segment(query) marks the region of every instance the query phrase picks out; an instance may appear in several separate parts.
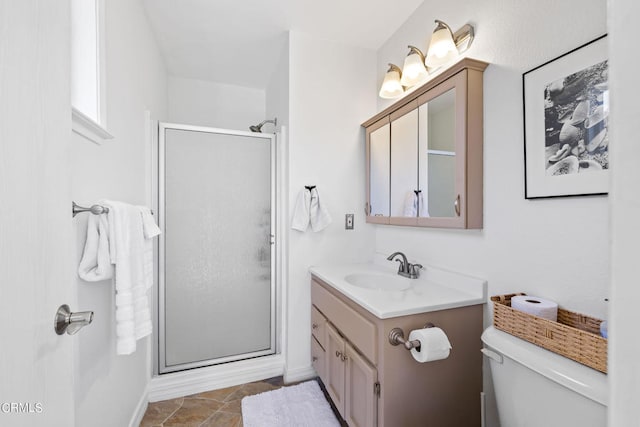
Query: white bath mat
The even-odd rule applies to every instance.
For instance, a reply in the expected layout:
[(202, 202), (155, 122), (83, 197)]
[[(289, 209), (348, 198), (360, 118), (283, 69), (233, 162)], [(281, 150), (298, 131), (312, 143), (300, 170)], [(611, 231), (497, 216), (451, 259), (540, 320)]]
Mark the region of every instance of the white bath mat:
[(275, 390), (245, 397), (241, 400), (243, 423), (243, 427), (341, 427), (322, 391), (316, 381), (309, 381), (293, 386), (285, 387)]

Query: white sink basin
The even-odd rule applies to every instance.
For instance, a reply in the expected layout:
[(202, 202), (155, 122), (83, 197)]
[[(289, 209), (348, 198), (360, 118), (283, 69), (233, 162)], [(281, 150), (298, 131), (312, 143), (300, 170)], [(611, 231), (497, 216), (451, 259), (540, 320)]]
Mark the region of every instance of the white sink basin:
[(345, 275), (345, 281), (354, 286), (368, 289), (392, 292), (395, 291), (403, 291), (411, 287), (411, 280), (406, 278), (401, 277), (388, 274), (361, 273)]

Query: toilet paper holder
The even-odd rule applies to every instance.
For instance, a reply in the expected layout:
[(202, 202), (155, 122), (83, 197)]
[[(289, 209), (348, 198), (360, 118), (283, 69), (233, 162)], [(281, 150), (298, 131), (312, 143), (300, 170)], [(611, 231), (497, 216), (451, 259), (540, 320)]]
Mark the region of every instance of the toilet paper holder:
[[(391, 345), (395, 346), (403, 344), (405, 349), (410, 350), (416, 348), (419, 352), (420, 346), (420, 340), (415, 340), (409, 341), (405, 339), (403, 331), (401, 328), (395, 327), (389, 333), (388, 338)], [(434, 327), (436, 326), (430, 322), (423, 326), (423, 329)]]

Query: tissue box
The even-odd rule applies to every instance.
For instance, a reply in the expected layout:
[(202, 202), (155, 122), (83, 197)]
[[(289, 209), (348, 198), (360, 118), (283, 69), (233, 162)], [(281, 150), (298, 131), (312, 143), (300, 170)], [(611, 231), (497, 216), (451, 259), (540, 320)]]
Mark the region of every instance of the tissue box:
[(522, 293), (492, 296), (493, 306), (493, 323), (496, 328), (566, 357), (604, 373), (607, 373), (607, 340), (599, 335), (599, 328), (602, 320), (574, 312), (558, 308), (558, 321), (555, 322), (522, 312), (511, 308), (511, 297), (518, 295), (527, 295)]

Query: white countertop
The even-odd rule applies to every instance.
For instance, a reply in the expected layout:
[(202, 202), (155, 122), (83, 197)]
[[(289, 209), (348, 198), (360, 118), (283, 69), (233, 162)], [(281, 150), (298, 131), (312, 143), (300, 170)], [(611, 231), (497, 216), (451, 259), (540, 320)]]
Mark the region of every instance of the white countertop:
[[(313, 276), (317, 277), (379, 318), (383, 319), (486, 303), (487, 294), (487, 284), (485, 280), (429, 266), (425, 266), (418, 279), (405, 279), (397, 275), (396, 263), (389, 263), (389, 266), (367, 263), (369, 264), (350, 264), (323, 266), (312, 266), (309, 270)], [(346, 275), (363, 274), (387, 275), (391, 278), (401, 278), (409, 287), (405, 290), (387, 290), (369, 289), (351, 284), (345, 280)]]

